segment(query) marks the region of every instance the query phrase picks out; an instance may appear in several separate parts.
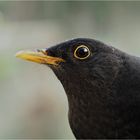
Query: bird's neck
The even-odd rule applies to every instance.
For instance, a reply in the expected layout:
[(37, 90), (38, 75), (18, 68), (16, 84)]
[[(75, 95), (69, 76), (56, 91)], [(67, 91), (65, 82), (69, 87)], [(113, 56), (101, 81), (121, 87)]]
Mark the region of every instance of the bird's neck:
[[(108, 94), (110, 94), (110, 92), (108, 88), (103, 84), (104, 85), (92, 84), (96, 82), (94, 82), (92, 83), (85, 80), (84, 83), (82, 80), (80, 84), (72, 84), (63, 87), (67, 87), (65, 90), (67, 94), (69, 106), (69, 119), (70, 125), (74, 134), (75, 134), (76, 138), (98, 138), (99, 135), (101, 139), (101, 135), (104, 133), (100, 134), (98, 133), (101, 132), (105, 130), (108, 130), (104, 127), (113, 123), (112, 122), (113, 117), (111, 113), (110, 113), (112, 110), (112, 108), (108, 108), (108, 102), (106, 101), (111, 101), (110, 96), (103, 96)], [(110, 119), (107, 118), (111, 118), (109, 122), (105, 121)], [(82, 89), (77, 86), (80, 85), (81, 88), (82, 86)], [(105, 93), (104, 95), (102, 92), (103, 90)], [(66, 84), (70, 84), (68, 83), (63, 83)], [(70, 87), (73, 86), (74, 85), (74, 87)], [(111, 127), (108, 128), (111, 129)], [(87, 132), (88, 129), (88, 134)], [(100, 89), (99, 87), (100, 85)]]

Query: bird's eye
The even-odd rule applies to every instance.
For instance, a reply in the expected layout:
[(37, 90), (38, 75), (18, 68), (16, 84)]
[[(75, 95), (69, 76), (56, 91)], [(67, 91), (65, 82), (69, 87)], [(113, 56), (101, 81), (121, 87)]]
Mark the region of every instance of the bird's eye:
[(77, 47), (74, 52), (74, 57), (76, 57), (78, 59), (85, 59), (89, 57), (90, 55), (90, 51), (88, 47), (84, 45), (81, 45)]

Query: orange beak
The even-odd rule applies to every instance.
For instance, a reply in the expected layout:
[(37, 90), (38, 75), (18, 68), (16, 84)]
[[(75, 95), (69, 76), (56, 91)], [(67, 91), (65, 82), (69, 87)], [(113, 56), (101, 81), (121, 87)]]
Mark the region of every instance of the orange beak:
[(21, 51), (16, 54), (16, 57), (26, 60), (42, 64), (49, 64), (57, 66), (60, 62), (65, 62), (64, 59), (58, 57), (54, 57), (47, 55), (47, 51), (43, 50), (40, 50), (36, 51)]

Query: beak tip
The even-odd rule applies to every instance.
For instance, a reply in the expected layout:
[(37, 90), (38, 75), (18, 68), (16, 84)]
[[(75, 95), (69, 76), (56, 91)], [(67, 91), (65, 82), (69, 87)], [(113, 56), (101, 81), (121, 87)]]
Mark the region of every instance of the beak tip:
[(19, 57), (21, 53), (21, 51), (20, 51), (16, 53), (15, 56), (15, 57)]
[(20, 51), (16, 53), (15, 56), (15, 57), (20, 58), (22, 57), (20, 56), (22, 56), (24, 51)]

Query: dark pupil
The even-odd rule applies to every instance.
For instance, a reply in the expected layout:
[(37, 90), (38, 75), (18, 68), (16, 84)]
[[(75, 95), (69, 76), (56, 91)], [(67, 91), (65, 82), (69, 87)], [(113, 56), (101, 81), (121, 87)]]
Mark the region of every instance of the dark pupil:
[(82, 47), (80, 48), (76, 51), (76, 55), (81, 58), (82, 58), (86, 57), (89, 53), (87, 48)]

